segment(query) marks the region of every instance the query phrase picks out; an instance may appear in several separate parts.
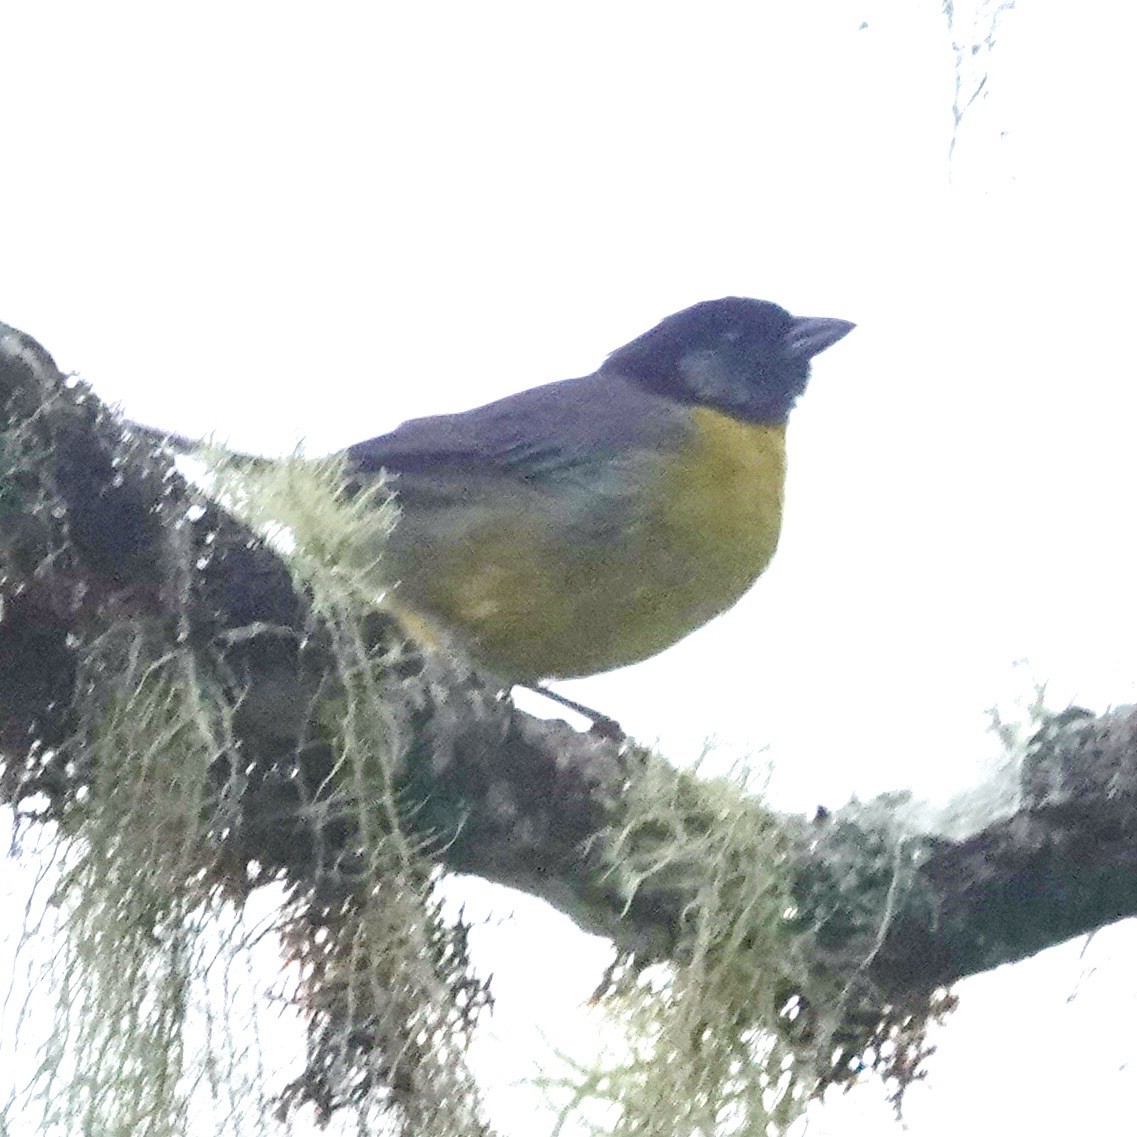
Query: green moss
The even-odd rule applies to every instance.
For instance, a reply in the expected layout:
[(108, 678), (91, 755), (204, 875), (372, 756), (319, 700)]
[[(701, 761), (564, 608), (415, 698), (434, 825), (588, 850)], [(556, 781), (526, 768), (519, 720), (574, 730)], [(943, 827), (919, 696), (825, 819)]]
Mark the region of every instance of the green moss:
[[(275, 816), (253, 817), (246, 789), (257, 773), (235, 748), (230, 726), (242, 695), (222, 666), (216, 677), (201, 673), (201, 653), (165, 647), (167, 628), (114, 627), (89, 650), (76, 690), (77, 733), (68, 745), (71, 764), (87, 770), (82, 791), (62, 813), (53, 903), (63, 917), (63, 942), (39, 969), (39, 991), (54, 994), (58, 1012), (31, 1084), (0, 1113), (4, 1119), (40, 1115), (42, 1133), (164, 1137), (189, 1132), (206, 1106), (218, 1115), (217, 1133), (279, 1133), (270, 1100), (281, 1090), (251, 1057), (251, 1021), (218, 1013), (217, 1000), (227, 1000), (228, 974), (254, 946), (240, 912), (251, 887), (271, 880), (234, 855), (233, 834), (250, 821), (272, 827)], [(382, 1115), (409, 1131), (456, 1137), (483, 1133), (475, 1084), (465, 1064), (465, 1046), (487, 991), (468, 971), (464, 926), (443, 919), (434, 892), (436, 870), (404, 828), (397, 788), (401, 745), (391, 723), (392, 688), (382, 652), (360, 635), (379, 593), (372, 571), (393, 516), (380, 485), (347, 493), (337, 465), (294, 460), (241, 471), (224, 462), (217, 468), (217, 493), (257, 524), (287, 553), (333, 668), (313, 697), (306, 744), (327, 757), (329, 772), (299, 811), (315, 852), (291, 871), (272, 926), (294, 978), (284, 997), (301, 1008), (308, 1027), (306, 1067), (277, 1101), (284, 1112), (310, 1105), (325, 1116), (344, 1107), (365, 1124)], [(280, 755), (270, 772), (288, 786), (303, 778), (305, 754)]]

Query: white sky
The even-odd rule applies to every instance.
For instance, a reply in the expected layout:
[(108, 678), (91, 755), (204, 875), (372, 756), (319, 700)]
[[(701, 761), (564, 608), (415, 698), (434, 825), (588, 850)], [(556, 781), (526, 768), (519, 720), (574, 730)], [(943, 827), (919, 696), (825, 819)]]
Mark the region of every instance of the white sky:
[[(786, 529), (775, 565), (739, 607), (666, 654), (623, 672), (563, 685), (683, 762), (713, 733), (727, 754), (768, 751), (777, 803), (800, 810), (905, 786), (938, 798), (973, 782), (994, 752), (983, 709), (1029, 697), (1034, 680), (1098, 710), (1137, 696), (1137, 547), (1132, 532), (1137, 394), (1128, 342), (1134, 320), (1133, 11), (1128, 4), (1035, 0), (1004, 16), (985, 97), (966, 118), (948, 171), (953, 63), (939, 0), (803, 0), (679, 3), (574, 0), (572, 4), (5, 4), (2, 18), (0, 319), (26, 330), (135, 418), (188, 433), (217, 432), (245, 449), (324, 451), (388, 429), (407, 417), (469, 407), (526, 386), (591, 370), (608, 351), (690, 302), (735, 292), (775, 300), (797, 313), (856, 319), (859, 330), (822, 358), (792, 425)], [(1136, 1083), (1127, 1026), (1137, 1008), (1131, 925), (961, 985), (962, 1004), (908, 1109), (910, 1134), (1129, 1132)], [(497, 910), (519, 914), (480, 938), (500, 999), (493, 1029), (511, 1044), (482, 1058), (503, 1084), (531, 1054), (531, 1030), (571, 1039), (606, 955), (534, 902), (497, 897)], [(871, 1086), (815, 1113), (809, 1134), (888, 1132), (888, 1115)], [(504, 1131), (541, 1133), (525, 1092), (501, 1084), (491, 1099)]]

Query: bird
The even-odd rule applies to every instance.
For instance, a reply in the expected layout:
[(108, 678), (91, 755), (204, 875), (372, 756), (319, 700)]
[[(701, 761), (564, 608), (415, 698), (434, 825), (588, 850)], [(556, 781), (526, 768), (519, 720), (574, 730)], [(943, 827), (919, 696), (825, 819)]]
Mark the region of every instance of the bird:
[(383, 545), (379, 568), (387, 584), (387, 602), (416, 641), (460, 649), (504, 686), (542, 687), (544, 681), (592, 675), (642, 661), (666, 649), (734, 605), (770, 564), (779, 540), (783, 512), (787, 419), (810, 379), (811, 359), (846, 336), (856, 325), (840, 318), (797, 317), (770, 301), (731, 296), (687, 306), (613, 352), (589, 375), (542, 384), (470, 410), (415, 419), (343, 451), (347, 475), (357, 487), (385, 478), (400, 514)]

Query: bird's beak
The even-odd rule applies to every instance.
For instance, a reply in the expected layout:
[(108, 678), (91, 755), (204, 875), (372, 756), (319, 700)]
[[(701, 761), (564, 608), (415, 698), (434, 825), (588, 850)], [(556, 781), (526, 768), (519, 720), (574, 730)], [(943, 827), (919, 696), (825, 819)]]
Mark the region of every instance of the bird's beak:
[(793, 324), (786, 336), (786, 342), (790, 356), (795, 359), (808, 360), (834, 344), (854, 329), (856, 325), (849, 321), (833, 318), (819, 318), (807, 317), (794, 319)]

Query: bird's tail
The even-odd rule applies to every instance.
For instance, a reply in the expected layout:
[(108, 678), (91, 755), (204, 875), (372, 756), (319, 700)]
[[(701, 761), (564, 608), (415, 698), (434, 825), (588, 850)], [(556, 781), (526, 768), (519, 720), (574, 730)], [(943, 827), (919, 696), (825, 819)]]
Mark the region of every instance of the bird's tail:
[(131, 420), (125, 420), (124, 425), (127, 432), (140, 438), (157, 449), (168, 449), (178, 454), (207, 459), (212, 464), (248, 470), (263, 469), (272, 463), (273, 459), (234, 450), (210, 438), (195, 438), (175, 432), (153, 427)]

